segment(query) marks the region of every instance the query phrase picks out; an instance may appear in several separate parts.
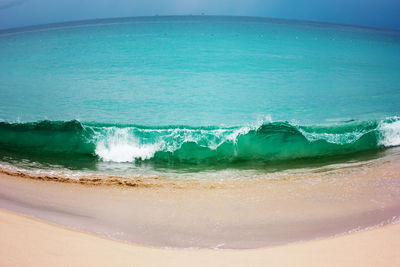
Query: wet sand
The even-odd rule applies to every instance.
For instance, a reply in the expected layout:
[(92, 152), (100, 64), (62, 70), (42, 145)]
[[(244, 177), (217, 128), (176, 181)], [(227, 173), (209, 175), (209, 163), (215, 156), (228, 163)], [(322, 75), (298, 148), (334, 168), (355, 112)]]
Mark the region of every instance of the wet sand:
[(400, 262), (400, 223), (338, 237), (273, 247), (264, 249), (238, 250), (202, 250), (165, 249), (153, 248), (111, 240), (97, 236), (69, 229), (6, 211), (0, 209), (0, 265), (5, 266), (309, 266), (399, 266)]

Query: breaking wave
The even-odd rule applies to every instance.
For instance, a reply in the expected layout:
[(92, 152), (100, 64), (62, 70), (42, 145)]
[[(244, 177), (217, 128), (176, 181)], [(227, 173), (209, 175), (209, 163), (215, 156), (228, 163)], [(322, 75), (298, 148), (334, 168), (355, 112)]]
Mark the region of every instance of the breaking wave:
[(180, 162), (191, 163), (209, 163), (245, 161), (268, 161), (333, 156), (400, 145), (400, 118), (394, 117), (382, 120), (364, 121), (353, 121), (332, 125), (299, 125), (287, 122), (264, 122), (254, 126), (236, 127), (201, 127), (175, 126), (153, 127), (133, 125), (117, 125), (97, 123), (83, 123), (75, 120), (71, 121), (45, 121), (21, 123), (0, 122), (0, 150), (5, 151), (16, 152), (28, 155), (35, 154), (60, 155), (64, 157), (72, 157), (77, 156), (95, 158), (102, 161), (119, 162), (139, 162), (144, 161), (176, 163)]

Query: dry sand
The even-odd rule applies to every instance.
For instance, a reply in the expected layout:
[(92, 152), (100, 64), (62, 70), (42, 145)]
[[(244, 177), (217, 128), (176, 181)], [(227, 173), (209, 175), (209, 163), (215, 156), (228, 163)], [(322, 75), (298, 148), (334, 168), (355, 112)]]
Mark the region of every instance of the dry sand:
[(400, 266), (400, 224), (390, 225), (374, 229), (332, 238), (299, 243), (262, 249), (240, 250), (173, 250), (153, 248), (111, 240), (97, 236), (72, 230), (25, 216), (16, 214), (5, 210), (0, 210), (0, 266), (7, 266)]

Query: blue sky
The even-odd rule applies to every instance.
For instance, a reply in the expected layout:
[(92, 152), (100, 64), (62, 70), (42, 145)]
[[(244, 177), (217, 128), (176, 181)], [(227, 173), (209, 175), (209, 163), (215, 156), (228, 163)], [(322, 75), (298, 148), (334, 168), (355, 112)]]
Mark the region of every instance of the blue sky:
[(400, 0), (0, 0), (0, 29), (67, 21), (102, 18), (161, 15), (184, 15), (188, 14), (225, 15), (238, 15), (310, 20), (360, 25), (396, 29), (400, 29)]

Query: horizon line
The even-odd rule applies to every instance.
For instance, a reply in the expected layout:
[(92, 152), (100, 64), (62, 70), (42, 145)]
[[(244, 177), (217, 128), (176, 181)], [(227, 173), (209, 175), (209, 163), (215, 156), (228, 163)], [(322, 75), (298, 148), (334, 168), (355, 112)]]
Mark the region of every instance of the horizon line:
[(97, 18), (56, 22), (37, 24), (22, 26), (0, 29), (0, 34), (14, 33), (32, 29), (33, 30), (37, 28), (46, 28), (50, 29), (60, 27), (58, 26), (79, 25), (90, 25), (95, 24), (99, 21), (110, 22), (118, 20), (142, 19), (159, 18), (184, 17), (201, 17), (205, 18), (209, 17), (216, 18), (220, 17), (223, 18), (240, 18), (259, 19), (263, 19), (279, 21), (292, 22), (299, 22), (326, 25), (340, 26), (358, 28), (372, 29), (372, 30), (393, 32), (400, 33), (400, 29), (378, 27), (374, 26), (370, 26), (357, 24), (351, 24), (323, 21), (313, 20), (284, 18), (270, 17), (256, 16), (242, 15), (208, 15), (201, 13), (202, 14), (166, 15), (157, 15), (159, 14), (151, 15), (136, 16), (122, 17), (111, 17)]

